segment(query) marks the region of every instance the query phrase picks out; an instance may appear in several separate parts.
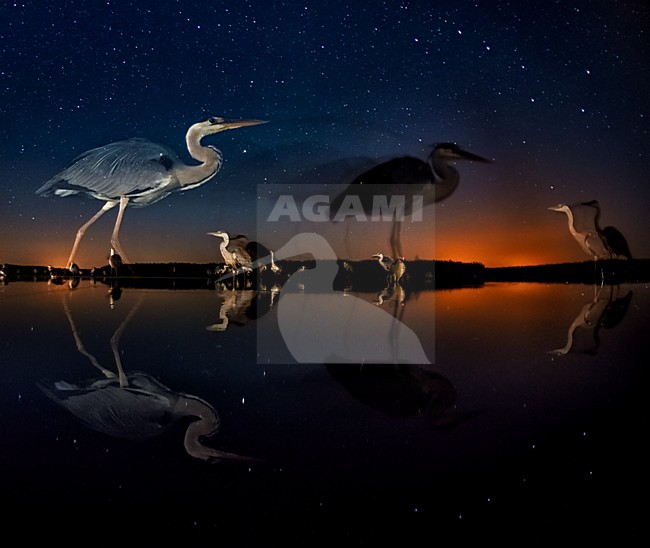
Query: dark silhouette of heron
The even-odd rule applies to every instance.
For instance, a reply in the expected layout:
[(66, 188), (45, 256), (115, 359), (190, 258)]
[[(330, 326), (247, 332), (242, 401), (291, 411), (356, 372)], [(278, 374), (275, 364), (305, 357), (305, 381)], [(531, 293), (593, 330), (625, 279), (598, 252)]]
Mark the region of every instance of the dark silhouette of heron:
[(85, 152), (73, 160), (71, 164), (40, 187), (35, 193), (46, 196), (52, 195), (64, 197), (81, 194), (106, 202), (101, 209), (88, 221), (79, 228), (67, 264), (72, 265), (80, 242), (88, 228), (92, 225), (107, 211), (119, 204), (118, 214), (111, 238), (111, 245), (121, 256), (123, 261), (128, 262), (119, 241), (119, 231), (126, 206), (143, 207), (159, 201), (173, 192), (196, 188), (213, 178), (222, 166), (222, 154), (215, 146), (203, 146), (200, 140), (209, 135), (227, 130), (264, 123), (259, 120), (228, 121), (219, 117), (211, 117), (206, 120), (192, 125), (187, 131), (186, 142), (189, 154), (200, 163), (196, 165), (185, 165), (171, 148), (138, 137), (112, 143)]
[[(332, 201), (330, 209), (334, 217), (350, 196), (358, 196), (366, 213), (372, 213), (375, 206), (374, 197), (380, 195), (389, 197), (396, 196), (405, 196), (404, 215), (411, 215), (419, 209), (441, 201), (450, 196), (457, 189), (460, 179), (459, 171), (449, 163), (461, 160), (484, 162), (490, 162), (490, 160), (464, 150), (454, 143), (439, 143), (434, 146), (427, 161), (408, 156), (392, 159), (371, 168), (355, 178), (350, 185)], [(396, 213), (393, 219), (390, 241), (392, 256), (403, 257), (400, 235), (402, 218)]]
[(596, 199), (582, 204), (594, 208), (596, 211), (595, 220), (594, 220), (596, 229), (600, 235), (604, 238), (606, 245), (610, 252), (612, 258), (620, 258), (622, 257), (631, 260), (632, 258), (631, 252), (627, 241), (623, 234), (616, 228), (612, 226), (607, 226), (601, 229), (600, 222), (601, 210), (599, 202)]

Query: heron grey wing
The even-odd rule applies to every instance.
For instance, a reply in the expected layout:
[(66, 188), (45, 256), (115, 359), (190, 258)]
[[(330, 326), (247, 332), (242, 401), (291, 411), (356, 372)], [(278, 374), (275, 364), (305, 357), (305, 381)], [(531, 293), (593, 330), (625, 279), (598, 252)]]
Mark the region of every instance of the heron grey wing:
[(123, 195), (135, 194), (168, 184), (174, 180), (173, 168), (180, 163), (178, 156), (169, 148), (145, 139), (134, 138), (124, 141), (115, 142), (90, 150), (75, 158), (71, 164), (40, 188), (36, 193), (56, 192), (57, 189), (71, 193), (80, 192), (116, 199)]
[(248, 244), (250, 243), (249, 239), (245, 236), (241, 234), (230, 238), (229, 245), (226, 247), (230, 250), (238, 248), (245, 249)]
[(44, 391), (50, 398), (68, 411), (89, 428), (116, 437), (128, 439), (145, 439), (162, 433), (173, 421), (170, 400), (163, 395), (136, 389), (124, 388), (115, 383), (101, 388), (83, 388), (61, 390), (43, 387)]

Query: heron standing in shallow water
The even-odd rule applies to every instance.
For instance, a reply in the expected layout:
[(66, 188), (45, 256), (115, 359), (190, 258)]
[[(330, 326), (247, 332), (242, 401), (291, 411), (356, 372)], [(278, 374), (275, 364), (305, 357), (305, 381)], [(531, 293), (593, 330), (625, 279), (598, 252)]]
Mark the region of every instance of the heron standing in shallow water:
[(599, 222), (601, 212), (599, 202), (593, 199), (592, 201), (573, 204), (559, 204), (548, 208), (549, 210), (566, 213), (568, 220), (568, 227), (571, 234), (583, 250), (586, 253), (596, 260), (610, 259), (623, 257), (629, 259), (633, 259), (626, 239), (619, 230), (611, 226), (601, 228)]
[(389, 274), (387, 276), (389, 284), (398, 283), (406, 271), (406, 266), (403, 258), (393, 259), (390, 257), (385, 256), (381, 253), (378, 253), (371, 256), (371, 259), (376, 260), (384, 270)]
[(594, 208), (596, 212), (594, 221), (595, 227), (598, 232), (604, 240), (613, 258), (620, 258), (622, 257), (630, 260), (633, 258), (627, 241), (623, 234), (616, 228), (612, 226), (607, 226), (601, 229), (600, 222), (601, 211), (599, 202), (596, 199), (588, 202), (584, 202), (582, 205), (588, 206)]
[(250, 242), (244, 235), (238, 235), (231, 239), (229, 235), (224, 231), (218, 231), (214, 232), (208, 232), (207, 235), (211, 235), (223, 239), (219, 246), (221, 254), (225, 262), (225, 268), (230, 270), (234, 273), (240, 270), (245, 273), (251, 272), (254, 258), (252, 256), (254, 243)]
[(113, 276), (117, 277), (119, 271), (122, 265), (122, 259), (119, 254), (115, 252), (114, 248), (111, 248), (110, 253), (109, 260), (109, 264), (112, 270)]
[[(584, 252), (593, 258), (595, 272), (597, 268), (597, 261), (623, 257), (631, 259), (631, 253), (624, 237), (615, 227), (607, 227), (603, 229), (599, 226), (600, 208), (598, 201), (594, 201), (571, 204), (560, 204), (547, 208), (552, 211), (562, 212), (567, 215), (569, 231)], [(601, 284), (604, 283), (605, 272), (601, 269)]]
[(212, 117), (192, 125), (186, 133), (186, 143), (189, 154), (200, 163), (196, 165), (186, 165), (171, 148), (140, 138), (134, 138), (108, 144), (85, 152), (73, 160), (71, 164), (40, 187), (35, 193), (46, 196), (53, 195), (62, 197), (83, 194), (106, 202), (101, 209), (89, 220), (79, 228), (66, 267), (73, 263), (80, 242), (88, 228), (92, 225), (107, 211), (119, 205), (118, 215), (111, 237), (111, 246), (121, 255), (123, 262), (128, 262), (119, 241), (119, 231), (126, 206), (143, 207), (159, 201), (173, 192), (195, 188), (211, 180), (221, 167), (223, 159), (221, 152), (214, 146), (201, 144), (201, 140), (208, 135), (227, 130), (264, 123), (260, 120), (241, 120), (229, 121), (219, 117)]

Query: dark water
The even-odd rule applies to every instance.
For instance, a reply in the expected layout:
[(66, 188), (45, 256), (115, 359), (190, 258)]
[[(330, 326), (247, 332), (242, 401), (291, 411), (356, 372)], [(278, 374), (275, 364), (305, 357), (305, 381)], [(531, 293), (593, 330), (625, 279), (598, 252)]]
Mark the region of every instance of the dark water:
[[(1, 364), (2, 448), (0, 459), (5, 525), (24, 532), (37, 525), (52, 531), (117, 531), (129, 526), (148, 536), (182, 533), (188, 539), (209, 539), (213, 544), (262, 546), (289, 542), (307, 545), (345, 540), (361, 546), (392, 538), (403, 544), (436, 544), (443, 539), (519, 539), (522, 545), (546, 544), (559, 539), (639, 539), (642, 531), (637, 495), (645, 493), (645, 376), (650, 315), (650, 287), (646, 284), (599, 287), (573, 284), (498, 283), (474, 288), (396, 294), (354, 293), (332, 299), (359, 299), (398, 318), (420, 341), (429, 364), (385, 364), (297, 363), (278, 328), (277, 296), (268, 291), (124, 289), (119, 299), (111, 301), (107, 286), (84, 279), (76, 288), (44, 282), (15, 282), (0, 287), (2, 310)], [(337, 301), (321, 302), (323, 327), (337, 322)], [(116, 373), (118, 356), (131, 398), (121, 401), (119, 381), (98, 367)], [(219, 432), (201, 438), (206, 433), (219, 422)], [(383, 332), (372, 335), (380, 346)]]

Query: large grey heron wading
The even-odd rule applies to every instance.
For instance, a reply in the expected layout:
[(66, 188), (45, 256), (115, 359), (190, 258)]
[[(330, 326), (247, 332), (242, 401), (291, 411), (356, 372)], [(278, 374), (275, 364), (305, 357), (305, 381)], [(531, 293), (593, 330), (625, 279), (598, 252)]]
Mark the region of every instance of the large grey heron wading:
[(79, 228), (67, 264), (68, 268), (73, 262), (80, 242), (88, 228), (93, 224), (107, 211), (119, 204), (118, 214), (111, 238), (111, 244), (124, 262), (128, 262), (119, 241), (119, 231), (126, 206), (143, 207), (159, 201), (173, 192), (195, 188), (211, 180), (221, 167), (223, 159), (221, 152), (214, 146), (200, 144), (204, 137), (222, 131), (265, 123), (261, 120), (228, 120), (218, 117), (211, 117), (206, 120), (193, 124), (186, 133), (186, 143), (189, 154), (200, 163), (196, 165), (185, 165), (172, 149), (140, 137), (111, 143), (85, 152), (73, 160), (71, 164), (40, 187), (35, 193), (47, 196), (52, 195), (64, 197), (79, 194), (86, 195), (105, 202), (101, 209), (89, 220)]
[[(459, 171), (449, 163), (461, 160), (488, 162), (492, 161), (464, 150), (454, 143), (439, 143), (434, 146), (427, 161), (408, 156), (393, 159), (382, 163), (357, 176), (347, 188), (333, 200), (331, 211), (337, 213), (347, 196), (358, 196), (366, 213), (373, 212), (374, 202), (373, 197), (378, 195), (405, 196), (405, 215), (411, 215), (415, 209), (439, 202), (450, 196), (457, 189), (460, 179)], [(402, 220), (395, 215), (390, 238), (392, 256), (403, 257), (400, 237)], [(413, 199), (417, 196), (421, 196), (420, 201)]]

